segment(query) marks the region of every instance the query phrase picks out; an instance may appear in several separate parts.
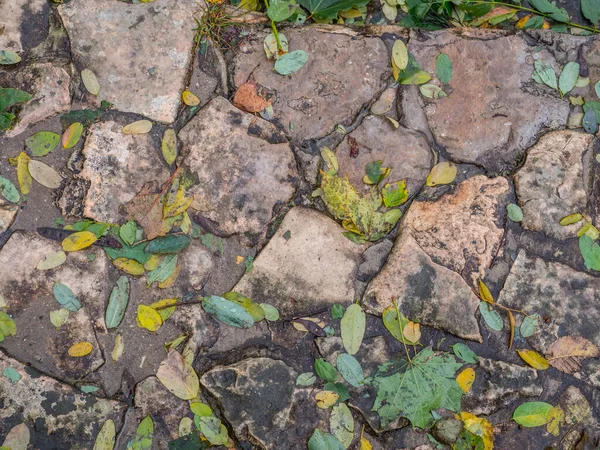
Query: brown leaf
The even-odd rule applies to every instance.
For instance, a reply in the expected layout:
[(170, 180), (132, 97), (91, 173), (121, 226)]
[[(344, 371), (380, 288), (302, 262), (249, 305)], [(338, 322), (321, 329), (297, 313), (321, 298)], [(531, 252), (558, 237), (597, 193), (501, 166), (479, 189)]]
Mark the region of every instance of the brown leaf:
[(581, 361), (585, 358), (596, 357), (600, 356), (600, 350), (593, 343), (586, 339), (579, 336), (565, 336), (557, 340), (548, 347), (546, 354), (549, 363), (554, 367), (568, 374), (572, 374), (581, 368)]
[(163, 201), (164, 195), (157, 201), (161, 191), (157, 182), (150, 182), (145, 184), (140, 192), (129, 202), (125, 206), (128, 215), (140, 225), (144, 230), (148, 239), (150, 240), (168, 233), (172, 227), (173, 222), (172, 218), (167, 219), (163, 219), (163, 210), (164, 206)]
[(514, 338), (515, 330), (515, 324), (516, 322), (514, 316), (510, 310), (508, 310), (510, 329), (509, 348), (510, 350), (512, 347)]
[(352, 136), (348, 136), (347, 138), (350, 149), (349, 156), (352, 158), (357, 158), (359, 154), (359, 148), (358, 143), (356, 139), (351, 137)]
[(251, 80), (241, 85), (236, 92), (233, 99), (234, 106), (251, 113), (256, 113), (261, 111), (268, 107), (272, 103), (272, 99), (268, 98), (268, 92), (266, 88)]

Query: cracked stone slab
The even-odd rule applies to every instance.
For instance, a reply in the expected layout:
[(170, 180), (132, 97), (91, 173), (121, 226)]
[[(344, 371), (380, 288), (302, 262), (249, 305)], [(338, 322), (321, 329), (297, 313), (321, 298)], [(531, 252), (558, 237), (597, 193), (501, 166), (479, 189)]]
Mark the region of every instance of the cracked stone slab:
[(543, 233), (557, 239), (567, 239), (573, 237), (581, 225), (560, 226), (560, 219), (576, 212), (588, 214), (587, 199), (591, 192), (591, 172), (593, 151), (590, 147), (593, 139), (592, 135), (565, 130), (549, 133), (544, 136), (528, 152), (525, 163), (515, 176), (516, 193), (523, 212), (522, 226), (526, 229)]
[(195, 27), (194, 14), (201, 10), (195, 0), (167, 0), (156, 3), (133, 4), (109, 0), (99, 0), (92, 2), (72, 2), (61, 4), (58, 10), (69, 36), (73, 56), (77, 70), (90, 69), (95, 73), (101, 86), (99, 99), (109, 101), (120, 111), (137, 113), (162, 122), (171, 122), (175, 120), (193, 56)]
[(16, 124), (6, 134), (11, 137), (21, 134), (28, 126), (69, 110), (71, 105), (70, 82), (71, 78), (67, 71), (50, 63), (39, 63), (31, 65), (16, 73), (8, 72), (4, 74), (0, 73), (0, 85), (13, 87), (21, 89), (32, 95), (32, 99), (21, 107)]
[(237, 88), (250, 78), (274, 92), (275, 96), (273, 103), (274, 119), (294, 140), (313, 139), (332, 132), (336, 124), (341, 123), (348, 125), (364, 105), (369, 103), (386, 85), (386, 81), (391, 74), (388, 52), (383, 42), (378, 38), (360, 36), (348, 29), (315, 26), (284, 30), (291, 49), (307, 51), (309, 57), (307, 63), (297, 72), (289, 76), (281, 76), (273, 70), (273, 61), (267, 60), (262, 44), (268, 31), (258, 33), (242, 44), (235, 57), (233, 69), (233, 81)]
[(13, 204), (5, 203), (0, 202), (0, 234), (1, 234), (8, 230), (12, 224), (18, 212), (18, 206)]
[[(0, 48), (4, 50), (9, 50), (20, 53), (26, 49), (34, 46), (37, 42), (28, 42), (41, 31), (35, 28), (44, 28), (44, 21), (47, 21), (48, 7), (48, 3), (44, 0), (12, 0), (0, 2), (0, 29), (3, 28), (3, 32), (0, 36)], [(47, 22), (44, 31), (47, 33)]]
[(2, 407), (0, 411), (0, 443), (12, 427), (24, 421), (30, 432), (32, 448), (59, 448), (88, 449), (93, 447), (97, 433), (106, 420), (113, 419), (118, 430), (122, 426), (122, 421), (127, 405), (121, 402), (96, 397), (90, 394), (85, 394), (78, 389), (47, 376), (7, 356), (0, 352), (0, 374), (9, 367), (17, 371), (21, 378), (13, 384), (7, 377), (0, 376), (0, 393), (2, 393)]
[[(7, 312), (12, 315), (17, 327), (16, 335), (5, 339), (0, 345), (15, 357), (48, 374), (67, 380), (80, 379), (102, 366), (104, 359), (95, 336), (96, 326), (100, 330), (104, 325), (96, 323), (95, 319), (104, 316), (104, 303), (109, 294), (107, 282), (108, 274), (108, 263), (103, 251), (97, 248), (82, 252), (70, 253), (65, 263), (54, 269), (46, 271), (37, 270), (36, 265), (48, 254), (61, 249), (60, 242), (43, 239), (36, 234), (16, 231), (0, 251), (0, 267), (11, 267), (0, 279), (0, 292), (7, 304)], [(66, 324), (57, 329), (51, 324), (49, 313), (61, 307), (53, 295), (53, 285), (55, 281), (67, 285), (81, 302), (82, 308), (70, 316)], [(71, 345), (82, 341), (92, 342), (93, 349), (90, 355), (78, 358), (68, 356), (67, 351)], [(90, 261), (87, 255), (94, 255), (94, 260)]]
[[(163, 183), (169, 179), (170, 175), (168, 169), (152, 143), (150, 134), (126, 135), (122, 133), (122, 125), (112, 121), (106, 121), (95, 124), (91, 126), (83, 148), (84, 161), (82, 170), (76, 177), (77, 183), (83, 181), (85, 185), (90, 184), (85, 195), (83, 212), (84, 216), (100, 222), (119, 223), (126, 217), (120, 212), (121, 206), (132, 200), (147, 182), (156, 181)], [(60, 200), (59, 204), (73, 203), (67, 200)]]
[(431, 131), (437, 142), (444, 147), (453, 159), (463, 162), (477, 163), (494, 173), (517, 166), (519, 155), (532, 145), (539, 134), (546, 130), (564, 126), (569, 112), (568, 99), (560, 99), (557, 91), (553, 94), (537, 85), (531, 78), (534, 60), (539, 57), (548, 63), (555, 63), (549, 52), (536, 53), (535, 47), (530, 47), (520, 35), (507, 35), (502, 32), (476, 30), (463, 36), (447, 31), (413, 33), (409, 45), (409, 50), (426, 71), (435, 75), (435, 61), (440, 52), (446, 53), (454, 63), (448, 98), (432, 100), (421, 98)]
[(288, 202), (294, 193), (297, 182), (297, 174), (295, 160), (287, 139), (269, 122), (238, 110), (222, 97), (216, 97), (191, 120), (178, 134), (183, 146), (184, 162), (198, 179), (198, 184), (190, 190), (198, 201), (201, 215), (224, 235), (240, 234), (252, 241), (261, 235), (279, 207)]
[(267, 450), (282, 449), (298, 450), (306, 448), (306, 443), (316, 427), (328, 429), (329, 412), (316, 407), (314, 397), (315, 391), (312, 387), (306, 388), (295, 387), (297, 372), (282, 361), (268, 358), (249, 358), (228, 366), (218, 366), (201, 376), (201, 383), (222, 407), (224, 416), (232, 426), (239, 440), (252, 442)]
[(359, 153), (357, 157), (350, 157), (350, 146), (346, 137), (336, 149), (336, 153), (340, 168), (340, 176), (348, 175), (349, 180), (355, 187), (369, 189), (362, 181), (365, 174), (365, 168), (367, 164), (375, 160), (382, 160), (382, 166), (393, 168), (390, 177), (384, 182), (391, 182), (406, 179), (409, 194), (412, 195), (419, 191), (425, 182), (430, 170), (433, 155), (425, 137), (421, 134), (410, 130), (402, 126), (397, 129), (385, 118), (376, 116), (367, 116), (359, 127), (349, 134), (350, 138), (356, 139), (359, 147)]
[(332, 219), (316, 210), (296, 206), (288, 212), (277, 231), (266, 246), (256, 258), (251, 271), (245, 274), (233, 290), (251, 298), (258, 303), (265, 302), (274, 305), (285, 318), (309, 314), (328, 307), (335, 303), (346, 303), (354, 299), (354, 278), (362, 258), (363, 247), (353, 243), (342, 235), (343, 228)]

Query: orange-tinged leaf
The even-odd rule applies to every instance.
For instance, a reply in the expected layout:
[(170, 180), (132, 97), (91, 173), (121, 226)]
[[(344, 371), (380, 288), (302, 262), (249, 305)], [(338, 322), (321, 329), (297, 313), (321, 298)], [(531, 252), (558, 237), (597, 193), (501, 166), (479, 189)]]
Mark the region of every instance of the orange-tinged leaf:
[(532, 350), (524, 349), (526, 350), (517, 350), (517, 352), (522, 359), (528, 364), (532, 367), (538, 370), (545, 370), (549, 368), (549, 362), (543, 356)]
[(419, 341), (421, 336), (420, 325), (421, 324), (409, 321), (403, 329), (403, 336), (409, 341), (414, 343)]
[(148, 120), (139, 120), (124, 126), (122, 130), (123, 133), (128, 135), (139, 134), (145, 134), (149, 132), (152, 128), (152, 123)]
[(188, 90), (186, 90), (182, 92), (182, 100), (186, 105), (191, 106), (198, 106), (200, 103), (200, 99), (194, 94)]
[(337, 393), (330, 391), (320, 391), (314, 396), (317, 402), (317, 406), (322, 409), (327, 409), (334, 405), (337, 401), (339, 399), (339, 395)]
[(523, 28), (530, 18), (530, 16), (525, 16), (516, 22), (515, 27), (521, 29)]
[(495, 302), (491, 293), (489, 289), (481, 279), (478, 280), (479, 292), (479, 297), (484, 301), (491, 304), (495, 304)]
[(97, 238), (95, 234), (91, 232), (87, 231), (80, 231), (72, 234), (66, 237), (62, 242), (62, 246), (63, 250), (67, 252), (71, 252), (81, 250), (90, 246), (96, 242)]
[(74, 344), (68, 350), (68, 355), (72, 357), (82, 357), (90, 354), (93, 348), (92, 344), (88, 342), (85, 341)]
[(27, 195), (30, 192), (33, 180), (30, 174), (28, 166), (31, 159), (25, 152), (21, 152), (17, 158), (17, 177), (19, 185), (20, 190), (23, 195)]
[(581, 361), (585, 358), (596, 357), (600, 356), (600, 352), (597, 346), (588, 340), (578, 336), (566, 336), (558, 339), (549, 346), (546, 352), (547, 359), (550, 365), (566, 373), (571, 374), (577, 371), (581, 368)]
[(137, 314), (137, 324), (140, 328), (144, 328), (150, 331), (154, 332), (158, 330), (162, 325), (163, 321), (160, 315), (156, 310), (149, 306), (145, 305), (138, 305)]
[(251, 80), (241, 85), (236, 92), (233, 99), (233, 103), (236, 107), (251, 113), (256, 113), (261, 111), (268, 107), (273, 101), (267, 98), (268, 91), (261, 85)]
[(469, 367), (460, 372), (456, 379), (457, 382), (461, 389), (466, 393), (470, 390), (475, 380), (476, 373), (474, 369)]
[(549, 412), (547, 418), (546, 428), (549, 433), (557, 437), (560, 433), (560, 425), (563, 421), (565, 417), (565, 413), (561, 407), (557, 405), (552, 408)]
[(63, 147), (66, 149), (69, 149), (75, 146), (79, 141), (83, 132), (83, 126), (80, 122), (75, 122), (68, 127), (63, 134), (61, 139)]
[(511, 349), (513, 344), (514, 338), (515, 329), (516, 321), (514, 316), (510, 310), (507, 310), (509, 318), (510, 331), (509, 344), (509, 349)]
[(245, 259), (244, 256), (239, 255), (237, 256), (236, 257), (236, 265), (238, 265), (242, 263), (243, 263), (244, 259)]
[(460, 417), (464, 424), (466, 429), (472, 433), (482, 438), (484, 443), (484, 450), (494, 450), (493, 426), (489, 421), (483, 418), (480, 418), (468, 412), (461, 412)]
[(130, 275), (135, 276), (139, 276), (145, 274), (145, 269), (143, 265), (136, 261), (131, 259), (123, 258), (118, 258), (114, 260), (113, 259), (112, 263), (115, 267)]

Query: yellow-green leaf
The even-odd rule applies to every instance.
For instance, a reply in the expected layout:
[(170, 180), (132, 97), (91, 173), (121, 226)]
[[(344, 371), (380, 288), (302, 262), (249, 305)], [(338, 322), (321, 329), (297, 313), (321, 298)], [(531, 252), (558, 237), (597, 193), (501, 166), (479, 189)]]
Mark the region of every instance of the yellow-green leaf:
[(434, 186), (452, 183), (455, 179), (457, 174), (457, 167), (453, 164), (449, 162), (440, 162), (433, 167), (430, 173), (427, 178), (426, 185), (431, 187)]
[(164, 133), (161, 145), (162, 154), (165, 161), (170, 166), (175, 160), (177, 156), (177, 139), (176, 135), (175, 130), (168, 128)]
[(191, 400), (197, 398), (199, 391), (199, 382), (198, 377), (189, 363), (176, 351), (173, 350), (169, 352), (167, 359), (163, 361), (160, 365), (156, 375), (161, 382), (168, 390), (179, 398), (185, 400)]
[(93, 450), (114, 450), (115, 440), (116, 434), (115, 425), (112, 419), (108, 419), (104, 424), (100, 430), (98, 434), (94, 445)]
[(139, 134), (145, 134), (149, 132), (152, 128), (152, 123), (148, 120), (139, 120), (124, 126), (122, 130), (123, 133), (128, 135)]
[(67, 257), (65, 252), (61, 251), (54, 251), (44, 256), (38, 263), (36, 267), (37, 270), (50, 270), (55, 268), (61, 265), (66, 261)]
[(493, 426), (487, 419), (478, 417), (468, 412), (461, 412), (460, 417), (464, 424), (465, 428), (472, 433), (482, 438), (484, 445), (484, 450), (493, 450), (494, 446), (493, 430)]
[(420, 340), (421, 334), (420, 328), (420, 324), (410, 321), (406, 325), (403, 329), (403, 336), (410, 342), (417, 342)]
[(81, 71), (81, 77), (84, 85), (87, 91), (92, 95), (97, 96), (100, 90), (100, 85), (98, 80), (95, 74), (89, 69), (85, 69)]
[(524, 427), (535, 427), (545, 425), (547, 422), (549, 413), (553, 406), (544, 402), (526, 402), (517, 407), (513, 414), (513, 420)]
[(138, 305), (137, 314), (137, 324), (140, 328), (144, 328), (150, 331), (154, 332), (158, 330), (162, 325), (163, 321), (159, 313), (154, 309), (146, 305)]
[(163, 322), (167, 320), (176, 310), (176, 305), (179, 299), (177, 298), (166, 298), (168, 299), (163, 299), (156, 302), (150, 305), (150, 307), (156, 310), (160, 316)]
[(65, 131), (62, 136), (62, 144), (65, 149), (69, 149), (75, 146), (79, 141), (83, 132), (83, 126), (80, 122), (75, 122), (68, 127)]
[(546, 428), (549, 433), (557, 437), (560, 433), (560, 425), (563, 421), (565, 417), (565, 413), (561, 407), (557, 405), (552, 408), (549, 412), (547, 418)]
[(407, 67), (408, 61), (408, 50), (406, 46), (402, 40), (398, 39), (394, 43), (392, 50), (392, 60), (395, 65), (398, 69), (403, 70)]
[(495, 302), (491, 293), (489, 289), (484, 282), (480, 279), (478, 280), (479, 292), (479, 297), (484, 301), (490, 304), (495, 304)]
[(68, 321), (69, 315), (69, 310), (65, 308), (60, 308), (62, 309), (51, 311), (49, 314), (51, 323), (57, 328), (58, 328), (63, 325)]
[(84, 341), (72, 345), (68, 350), (68, 355), (72, 357), (82, 357), (90, 354), (93, 348), (92, 344), (88, 342)]
[(582, 214), (578, 213), (574, 213), (564, 217), (559, 222), (561, 226), (565, 226), (577, 223), (578, 222), (583, 218)]
[(44, 186), (51, 189), (56, 189), (60, 187), (62, 181), (62, 177), (56, 170), (49, 166), (39, 161), (34, 160), (30, 160), (28, 164), (28, 169), (31, 177)]
[(62, 242), (62, 247), (64, 251), (69, 252), (79, 251), (80, 250), (88, 247), (95, 243), (97, 239), (96, 235), (94, 233), (87, 231), (82, 231), (80, 232), (76, 232), (66, 237)]
[(21, 152), (17, 158), (17, 177), (19, 185), (20, 190), (23, 195), (27, 195), (30, 192), (33, 180), (30, 174), (28, 166), (31, 159), (25, 152)]
[(522, 359), (528, 364), (532, 367), (538, 370), (545, 370), (549, 368), (549, 362), (543, 356), (532, 350), (524, 349), (526, 350), (517, 350), (517, 352)]
[(118, 258), (114, 260), (113, 259), (112, 263), (115, 267), (130, 275), (137, 276), (143, 275), (145, 273), (145, 269), (143, 265), (136, 261), (132, 259), (122, 258)]
[(365, 330), (366, 320), (366, 316), (359, 304), (355, 303), (347, 308), (341, 320), (341, 336), (344, 347), (349, 354), (353, 355), (357, 353), (362, 342)]
[(466, 393), (470, 390), (475, 380), (475, 370), (469, 367), (460, 372), (456, 379), (457, 382), (461, 389)]

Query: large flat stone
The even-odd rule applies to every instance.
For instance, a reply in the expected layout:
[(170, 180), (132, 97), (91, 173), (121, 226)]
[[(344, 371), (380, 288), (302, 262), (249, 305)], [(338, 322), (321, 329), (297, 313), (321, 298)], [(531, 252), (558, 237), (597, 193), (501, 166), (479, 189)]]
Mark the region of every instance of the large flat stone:
[(550, 133), (542, 137), (536, 145), (529, 150), (525, 164), (514, 176), (517, 196), (524, 214), (522, 224), (524, 228), (545, 234), (558, 239), (566, 239), (574, 236), (581, 223), (563, 227), (559, 223), (561, 218), (577, 212), (584, 214), (588, 213), (588, 196), (591, 192), (591, 173), (593, 153), (591, 146), (593, 135), (565, 130)]
[(333, 131), (336, 124), (351, 121), (365, 104), (369, 103), (385, 86), (386, 80), (391, 75), (388, 52), (381, 39), (359, 36), (347, 29), (327, 30), (321, 27), (304, 27), (300, 29), (285, 29), (290, 50), (305, 50), (309, 56), (308, 61), (302, 69), (289, 76), (281, 76), (273, 70), (273, 61), (267, 60), (263, 47), (264, 38), (269, 32), (257, 33), (241, 46), (235, 58), (233, 69), (235, 86), (238, 87), (250, 78), (276, 93), (273, 104), (274, 118), (295, 141), (320, 137)]
[(91, 126), (83, 150), (84, 159), (83, 170), (76, 177), (90, 183), (84, 202), (84, 216), (100, 222), (119, 223), (125, 218), (120, 210), (121, 206), (133, 199), (146, 182), (157, 181), (162, 184), (168, 180), (170, 175), (164, 162), (153, 145), (151, 137), (147, 134), (133, 135), (125, 135), (122, 131), (122, 125), (112, 121), (108, 121), (95, 124)]
[(6, 377), (0, 375), (0, 391), (2, 399), (2, 407), (0, 411), (0, 443), (13, 426), (24, 422), (30, 431), (31, 441), (31, 448), (55, 448), (92, 449), (98, 432), (106, 420), (111, 419), (115, 422), (117, 430), (121, 427), (127, 405), (121, 402), (99, 398), (90, 394), (85, 394), (76, 388), (62, 383), (0, 353), (0, 374), (7, 368), (15, 369), (21, 377), (17, 382), (13, 383)]
[(350, 241), (342, 235), (343, 228), (324, 214), (312, 209), (296, 207), (288, 212), (276, 233), (255, 260), (252, 270), (243, 277), (233, 290), (249, 297), (256, 301), (269, 303), (278, 308), (282, 315), (287, 318), (297, 315), (304, 315), (330, 307), (334, 303), (346, 303), (354, 300), (354, 278), (361, 259), (362, 247)]
[(3, 32), (0, 36), (0, 48), (4, 50), (10, 50), (19, 53), (29, 47), (27, 40), (31, 38), (28, 33), (36, 34), (35, 27), (45, 28), (47, 34), (47, 23), (44, 27), (44, 18), (47, 22), (47, 15), (48, 5), (45, 0), (12, 0), (0, 2), (0, 29), (3, 28)]
[(133, 4), (110, 0), (99, 0), (92, 2), (75, 1), (59, 5), (59, 12), (68, 33), (75, 64), (78, 70), (89, 69), (96, 73), (101, 87), (99, 99), (110, 101), (117, 110), (141, 114), (158, 121), (171, 122), (175, 120), (193, 56), (195, 27), (194, 14), (200, 10), (195, 0), (168, 0), (157, 3)]
[(292, 197), (297, 180), (297, 175), (294, 157), (286, 138), (272, 124), (237, 109), (222, 97), (216, 97), (191, 120), (179, 133), (183, 146), (184, 162), (198, 178), (199, 183), (190, 190), (201, 203), (201, 215), (212, 222), (221, 233), (227, 235), (238, 233), (252, 240), (261, 235), (276, 211)]
[(569, 108), (568, 100), (559, 98), (558, 93), (542, 88), (531, 79), (534, 59), (541, 58), (547, 63), (554, 63), (554, 59), (548, 51), (539, 52), (519, 35), (507, 35), (503, 32), (474, 30), (459, 35), (450, 31), (427, 32), (411, 37), (409, 48), (423, 68), (431, 74), (435, 74), (435, 61), (440, 52), (446, 53), (453, 63), (453, 73), (448, 97), (434, 100), (421, 99), (427, 116), (430, 128), (437, 142), (444, 147), (455, 160), (480, 164), (494, 173), (513, 168), (518, 164), (518, 156), (533, 144), (538, 136), (546, 129), (562, 127), (566, 124)]
[(385, 182), (406, 179), (409, 194), (414, 194), (421, 189), (430, 170), (433, 155), (424, 136), (401, 126), (396, 130), (387, 119), (376, 116), (367, 116), (359, 127), (348, 135), (356, 140), (359, 146), (359, 153), (357, 157), (350, 157), (350, 146), (346, 138), (336, 149), (336, 153), (340, 167), (340, 176), (348, 175), (350, 181), (357, 188), (364, 186), (368, 189), (362, 180), (365, 174), (365, 168), (367, 164), (375, 160), (382, 160), (382, 166), (393, 168), (390, 176)]
[[(95, 324), (94, 319), (104, 316), (104, 303), (110, 293), (106, 282), (108, 275), (108, 263), (103, 251), (97, 248), (69, 254), (66, 262), (57, 268), (46, 271), (37, 270), (36, 266), (47, 254), (61, 249), (60, 242), (43, 239), (36, 234), (16, 231), (0, 251), (0, 267), (10, 267), (0, 279), (0, 292), (7, 304), (7, 312), (13, 316), (17, 329), (16, 335), (5, 339), (0, 345), (15, 357), (48, 374), (67, 380), (80, 379), (98, 368), (105, 362), (95, 336), (95, 327), (103, 328), (101, 324)], [(50, 322), (49, 313), (61, 307), (53, 295), (53, 286), (55, 282), (66, 284), (83, 304), (81, 309), (71, 314), (67, 323), (57, 329)], [(81, 341), (91, 342), (94, 348), (89, 356), (76, 358), (66, 355), (70, 346)], [(94, 262), (88, 259), (88, 253), (95, 256)]]

